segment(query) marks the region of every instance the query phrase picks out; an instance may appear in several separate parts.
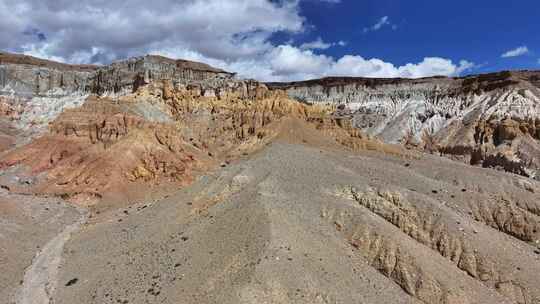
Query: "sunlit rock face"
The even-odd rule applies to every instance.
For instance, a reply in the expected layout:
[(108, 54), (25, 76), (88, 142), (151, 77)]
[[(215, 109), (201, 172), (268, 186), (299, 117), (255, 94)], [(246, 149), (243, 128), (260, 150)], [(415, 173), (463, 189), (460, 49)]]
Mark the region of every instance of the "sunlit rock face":
[(334, 121), (317, 119), (330, 116), (333, 107), (309, 106), (291, 99), (282, 91), (270, 90), (263, 84), (256, 81), (235, 79), (233, 74), (199, 63), (152, 56), (133, 58), (104, 67), (67, 65), (19, 55), (2, 55), (0, 63), (3, 72), (0, 102), (0, 170), (17, 172), (18, 177), (31, 176), (34, 181), (24, 190), (16, 183), (8, 187), (14, 191), (59, 196), (74, 202), (91, 205), (101, 201), (127, 203), (130, 199), (146, 197), (148, 185), (153, 187), (152, 193), (165, 193), (191, 183), (195, 176), (226, 161), (262, 148), (282, 130), (285, 122), (295, 119), (304, 123), (316, 122), (321, 132), (327, 130), (330, 135), (343, 137), (342, 141), (352, 147), (366, 141), (345, 129), (334, 128)]
[(461, 78), (449, 78), (439, 77), (419, 79), (388, 79), (332, 78), (292, 83), (271, 83), (269, 87), (285, 89), (290, 97), (309, 103), (341, 104), (345, 113), (353, 117), (354, 125), (366, 133), (392, 143), (401, 143), (452, 156), (474, 164), (489, 167), (498, 167), (515, 173), (538, 178), (540, 164), (540, 72), (522, 72), (506, 72)]
[(200, 63), (182, 60), (174, 60), (159, 56), (147, 56), (131, 58), (123, 61), (116, 62), (108, 66), (78, 65), (69, 65), (27, 56), (4, 53), (0, 53), (0, 95), (3, 105), (11, 109), (20, 109), (19, 114), (16, 118), (11, 116), (17, 126), (33, 133), (40, 134), (46, 129), (47, 124), (55, 119), (63, 110), (80, 106), (92, 94), (117, 97), (133, 93), (140, 87), (156, 80), (169, 79), (176, 85), (190, 83), (195, 81), (204, 82), (212, 80), (222, 82), (232, 78), (234, 74)]
[(234, 74), (210, 66), (202, 63), (194, 62), (183, 60), (175, 60), (160, 56), (150, 55), (142, 57), (136, 57), (114, 63), (108, 66), (102, 67), (94, 74), (91, 90), (94, 93), (101, 95), (123, 95), (135, 92), (139, 87), (150, 83), (157, 80), (168, 79), (172, 80), (174, 84), (186, 84), (196, 81), (207, 81), (211, 79), (230, 79)]

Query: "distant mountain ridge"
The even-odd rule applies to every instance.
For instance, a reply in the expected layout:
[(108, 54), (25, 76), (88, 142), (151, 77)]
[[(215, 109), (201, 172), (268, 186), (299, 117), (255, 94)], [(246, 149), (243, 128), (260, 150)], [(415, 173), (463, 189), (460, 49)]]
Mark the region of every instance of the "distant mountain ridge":
[(517, 84), (524, 81), (529, 82), (540, 89), (540, 70), (517, 70), (515, 71), (505, 71), (457, 77), (437, 76), (417, 78), (382, 78), (360, 77), (332, 76), (301, 81), (285, 82), (266, 82), (267, 86), (272, 89), (282, 89), (289, 90), (295, 88), (304, 87), (323, 86), (327, 88), (355, 84), (360, 86), (375, 87), (394, 84), (407, 84), (412, 85), (426, 83), (450, 83), (459, 84), (464, 89), (483, 89), (490, 90), (507, 85)]
[(215, 68), (203, 63), (184, 60), (176, 60), (156, 55), (149, 55), (117, 61), (109, 65), (73, 65), (41, 59), (30, 56), (0, 52), (0, 95), (19, 95), (23, 94), (46, 95), (50, 90), (61, 89), (67, 92), (82, 92), (100, 94), (132, 93), (143, 82), (150, 83), (153, 78), (160, 79), (168, 79), (179, 81), (204, 80), (218, 76), (229, 78), (235, 75), (221, 69)]
[(506, 71), (495, 73), (462, 77), (434, 77), (415, 79), (387, 79), (344, 77), (333, 77), (290, 83), (267, 83), (269, 88), (286, 90), (291, 98), (311, 104), (332, 104), (342, 107), (348, 116), (352, 117), (354, 126), (371, 135), (376, 136), (390, 143), (400, 143), (451, 156), (473, 164), (488, 167), (496, 167), (527, 176), (540, 178), (540, 71)]
[(203, 63), (181, 60), (170, 59), (162, 56), (152, 55), (141, 56), (115, 62), (109, 65), (100, 66), (94, 65), (73, 65), (41, 59), (30, 56), (0, 52), (0, 108), (9, 115), (21, 117), (17, 120), (20, 127), (25, 128), (32, 128), (39, 132), (44, 129), (46, 125), (66, 109), (80, 106), (92, 94), (103, 96), (121, 96), (135, 92), (138, 88), (154, 81), (166, 79), (171, 81), (175, 85), (199, 84), (201, 90), (211, 94), (215, 94), (214, 90), (223, 82), (234, 77), (234, 73), (230, 73)]
[[(289, 97), (310, 104), (329, 104), (340, 108), (335, 115), (352, 120), (352, 125), (367, 134), (389, 143), (397, 143), (448, 156), (476, 165), (499, 168), (529, 177), (540, 178), (540, 71), (506, 71), (496, 73), (459, 77), (432, 77), (416, 79), (390, 79), (347, 77), (333, 77), (290, 83), (266, 83), (267, 88), (286, 91)], [(201, 63), (150, 55), (118, 61), (106, 66), (72, 65), (39, 59), (29, 56), (0, 53), (0, 110), (12, 116), (21, 116), (17, 121), (21, 128), (31, 128), (40, 132), (64, 110), (81, 106), (91, 94), (114, 97), (123, 96), (137, 91), (141, 87), (156, 81), (169, 80), (172, 86), (197, 86), (203, 97), (219, 96), (227, 91), (228, 81), (234, 78), (235, 74)], [(249, 80), (238, 89), (245, 97), (248, 93)]]

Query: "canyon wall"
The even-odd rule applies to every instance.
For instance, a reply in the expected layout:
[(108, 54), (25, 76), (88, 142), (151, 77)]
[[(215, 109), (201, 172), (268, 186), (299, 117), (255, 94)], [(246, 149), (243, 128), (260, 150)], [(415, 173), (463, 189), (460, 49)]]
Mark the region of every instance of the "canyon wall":
[(340, 109), (340, 115), (350, 117), (353, 121), (354, 126), (389, 143), (399, 143), (443, 154), (477, 165), (500, 168), (512, 172), (531, 177), (539, 177), (540, 167), (540, 72), (523, 71), (521, 72), (505, 72), (460, 78), (437, 77), (418, 79), (327, 78), (302, 82), (286, 83), (268, 83), (270, 88), (285, 89), (290, 97), (308, 103), (336, 104)]
[[(436, 77), (419, 79), (379, 79), (336, 77), (300, 82), (266, 84), (271, 89), (283, 89), (294, 99), (311, 104), (328, 104), (338, 107), (335, 116), (341, 119), (345, 118), (364, 133), (390, 143), (399, 143), (408, 147), (448, 156), (476, 165), (497, 168), (534, 178), (540, 178), (540, 72), (522, 71), (497, 73), (459, 78)], [(27, 140), (44, 133), (51, 122), (65, 110), (82, 106), (90, 95), (106, 96), (116, 98), (134, 93), (141, 87), (159, 81), (168, 80), (162, 97), (167, 98), (167, 92), (187, 89), (203, 97), (223, 99), (234, 97), (254, 99), (259, 93), (260, 85), (257, 81), (235, 80), (234, 74), (200, 63), (151, 55), (119, 61), (107, 66), (81, 65), (70, 65), (31, 57), (0, 52), (0, 120), (6, 121), (28, 134), (20, 138)]]
[(207, 81), (211, 79), (230, 79), (234, 74), (210, 66), (202, 63), (194, 62), (183, 60), (175, 60), (159, 56), (151, 55), (132, 58), (122, 61), (116, 62), (110, 65), (99, 68), (93, 77), (91, 92), (99, 95), (110, 94), (119, 94), (123, 95), (135, 92), (140, 86), (151, 83), (152, 81), (166, 79), (172, 80), (176, 84), (186, 84), (199, 81)]
[(118, 97), (135, 92), (140, 86), (150, 83), (155, 80), (167, 79), (172, 81), (174, 85), (201, 83), (201, 90), (208, 90), (207, 94), (215, 94), (213, 90), (206, 89), (206, 87), (219, 87), (228, 80), (233, 78), (234, 74), (200, 63), (182, 60), (174, 60), (159, 56), (150, 55), (119, 61), (107, 66), (81, 65), (72, 65), (39, 59), (34, 57), (0, 52), (0, 104), (2, 112), (9, 113), (9, 118), (13, 120), (19, 128), (38, 134), (44, 131), (48, 123), (55, 119), (64, 110), (81, 106), (90, 94)]

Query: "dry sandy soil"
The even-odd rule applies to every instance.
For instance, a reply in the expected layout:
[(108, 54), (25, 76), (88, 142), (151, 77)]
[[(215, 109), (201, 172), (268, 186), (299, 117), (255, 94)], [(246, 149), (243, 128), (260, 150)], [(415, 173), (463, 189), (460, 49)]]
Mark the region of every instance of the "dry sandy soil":
[[(21, 218), (20, 229), (13, 232), (8, 272), (2, 272), (1, 280), (4, 303), (391, 303), (540, 303), (538, 230), (540, 209), (540, 187), (537, 182), (514, 175), (473, 167), (430, 155), (400, 156), (371, 152), (351, 152), (341, 148), (310, 125), (292, 120), (283, 125), (280, 136), (262, 150), (197, 178), (193, 184), (160, 201), (142, 201), (128, 207), (91, 215), (84, 225), (78, 225), (84, 218), (74, 208), (39, 199), (29, 212), (35, 219)], [(17, 197), (23, 205), (6, 203), (1, 208), (4, 226), (15, 222), (23, 212), (12, 208), (25, 208), (25, 199)], [(46, 206), (54, 206), (55, 221), (44, 230), (40, 225), (45, 219), (36, 215), (45, 213)], [(52, 292), (28, 301), (28, 295), (41, 295), (42, 286), (53, 286)], [(43, 263), (47, 277), (35, 269), (36, 263)], [(34, 251), (39, 252), (30, 267), (30, 257)], [(46, 250), (30, 250), (37, 246)]]
[[(59, 262), (62, 255), (62, 242), (64, 229), (75, 222), (80, 218), (80, 213), (76, 208), (58, 199), (9, 194), (8, 190), (2, 189), (0, 193), (0, 268), (0, 303), (15, 303), (16, 299), (22, 299), (23, 285), (33, 287), (32, 294), (46, 293), (54, 289), (53, 282), (59, 265), (55, 261)], [(37, 296), (31, 301), (17, 301), (19, 303), (48, 303), (41, 301)], [(33, 257), (46, 256), (50, 256), (42, 260)], [(44, 284), (32, 284), (36, 281), (42, 281)], [(29, 276), (24, 276), (26, 268)]]

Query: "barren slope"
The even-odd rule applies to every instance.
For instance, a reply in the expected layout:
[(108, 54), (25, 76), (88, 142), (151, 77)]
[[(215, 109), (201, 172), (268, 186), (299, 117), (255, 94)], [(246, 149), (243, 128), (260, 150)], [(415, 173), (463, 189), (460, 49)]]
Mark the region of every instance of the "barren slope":
[(540, 289), (537, 284), (540, 268), (538, 251), (534, 246), (538, 236), (538, 184), (519, 177), (475, 168), (430, 156), (411, 159), (370, 152), (354, 153), (323, 147), (297, 143), (313, 141), (320, 133), (309, 125), (296, 124), (299, 128), (248, 159), (244, 159), (201, 178), (194, 184), (162, 201), (134, 206), (103, 223), (87, 226), (68, 242), (60, 277), (64, 284), (76, 278), (78, 283), (58, 289), (54, 303), (217, 303), (540, 303)]
[[(60, 199), (50, 198), (44, 198), (12, 194), (4, 189), (0, 189), (0, 270), (0, 303), (15, 303), (21, 294), (25, 280), (24, 276), (26, 269), (30, 268), (35, 257), (41, 254), (51, 239), (62, 233), (65, 228), (73, 223), (80, 217), (76, 209)], [(34, 271), (47, 275), (42, 263)], [(52, 289), (54, 283), (52, 279), (47, 287)], [(50, 271), (57, 272), (57, 267), (50, 267)], [(62, 248), (60, 248), (59, 255), (61, 259)], [(41, 293), (45, 288), (37, 288)]]

